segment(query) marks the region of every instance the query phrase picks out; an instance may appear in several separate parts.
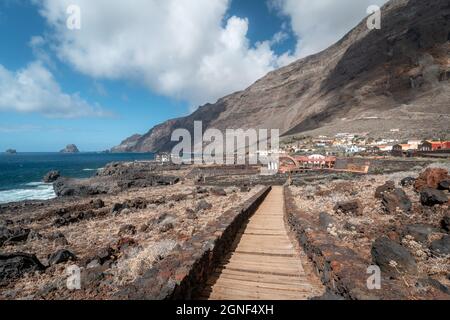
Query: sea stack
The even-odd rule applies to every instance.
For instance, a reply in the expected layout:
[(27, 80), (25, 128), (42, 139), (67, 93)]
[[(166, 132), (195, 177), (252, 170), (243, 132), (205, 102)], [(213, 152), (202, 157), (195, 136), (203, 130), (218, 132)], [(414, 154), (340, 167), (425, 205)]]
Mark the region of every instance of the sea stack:
[(79, 153), (79, 151), (76, 145), (72, 144), (68, 144), (70, 145), (67, 145), (65, 149), (61, 150), (60, 153), (71, 154)]

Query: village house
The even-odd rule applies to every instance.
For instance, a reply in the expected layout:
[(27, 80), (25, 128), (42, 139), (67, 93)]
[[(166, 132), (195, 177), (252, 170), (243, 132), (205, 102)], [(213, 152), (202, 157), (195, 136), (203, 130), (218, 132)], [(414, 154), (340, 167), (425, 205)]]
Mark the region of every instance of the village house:
[(437, 141), (425, 141), (424, 143), (419, 146), (419, 151), (426, 152), (433, 151), (446, 150), (450, 150), (450, 141), (443, 141), (445, 142)]
[(304, 156), (294, 157), (294, 158), (298, 163), (300, 167), (300, 168), (307, 169), (322, 169), (326, 168), (330, 169), (335, 167), (334, 166), (336, 162), (336, 157), (332, 156), (325, 156), (317, 154), (316, 155)]

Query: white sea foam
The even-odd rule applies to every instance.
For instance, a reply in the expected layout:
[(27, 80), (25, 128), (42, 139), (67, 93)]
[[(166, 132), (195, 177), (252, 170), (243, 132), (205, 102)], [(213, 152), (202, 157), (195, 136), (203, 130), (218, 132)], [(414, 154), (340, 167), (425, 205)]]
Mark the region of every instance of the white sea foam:
[(48, 184), (35, 182), (33, 183), (29, 183), (25, 185), (29, 188), (0, 191), (0, 203), (5, 203), (22, 201), (29, 200), (47, 200), (51, 199), (56, 198), (56, 195), (53, 188), (53, 184)]
[(98, 169), (94, 169), (86, 168), (87, 169), (83, 169), (83, 171), (95, 171)]

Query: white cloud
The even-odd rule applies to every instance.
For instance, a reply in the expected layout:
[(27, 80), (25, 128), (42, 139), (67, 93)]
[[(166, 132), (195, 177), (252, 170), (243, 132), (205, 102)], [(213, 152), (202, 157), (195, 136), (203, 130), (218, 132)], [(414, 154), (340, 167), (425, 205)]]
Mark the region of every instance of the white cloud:
[[(157, 93), (186, 100), (196, 105), (212, 101), (234, 91), (243, 89), (268, 72), (289, 61), (289, 55), (277, 56), (271, 48), (271, 39), (252, 46), (247, 36), (249, 21), (244, 18), (232, 17), (224, 21), (230, 2), (229, 0), (133, 0), (125, 1), (95, 0), (34, 0), (40, 7), (40, 11), (54, 32), (54, 37), (48, 39), (61, 60), (69, 63), (78, 71), (98, 79), (127, 79), (141, 83)], [(81, 9), (81, 30), (71, 31), (66, 28), (66, 10), (69, 4), (78, 4)]]
[(97, 106), (92, 106), (76, 94), (67, 94), (63, 92), (50, 71), (45, 68), (41, 62), (35, 62), (30, 64), (26, 68), (16, 71), (10, 71), (0, 64), (0, 111), (15, 111), (25, 113), (38, 112), (50, 117), (69, 118), (87, 116), (103, 116), (108, 115)]
[(278, 10), (284, 15), (288, 16), (291, 20), (292, 28), (298, 39), (296, 54), (297, 57), (302, 57), (319, 52), (339, 40), (365, 17), (367, 8), (371, 5), (382, 5), (388, 1), (386, 0), (316, 0), (312, 1), (308, 0), (269, 0), (269, 6)]

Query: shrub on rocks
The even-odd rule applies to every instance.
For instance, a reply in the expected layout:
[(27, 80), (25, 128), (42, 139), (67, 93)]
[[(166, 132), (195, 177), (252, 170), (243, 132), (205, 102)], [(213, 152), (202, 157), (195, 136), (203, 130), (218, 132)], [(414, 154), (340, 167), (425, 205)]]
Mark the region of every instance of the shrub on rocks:
[(13, 253), (9, 254), (0, 254), (0, 286), (6, 285), (11, 281), (19, 278), (28, 273), (32, 272), (41, 271), (45, 270), (45, 266), (39, 261), (35, 255), (23, 253)]
[(421, 196), (421, 201), (422, 205), (427, 206), (433, 206), (447, 203), (449, 200), (447, 195), (442, 191), (430, 188), (423, 188), (420, 194)]
[(450, 178), (450, 177), (447, 170), (438, 168), (429, 168), (422, 173), (416, 181), (414, 186), (417, 191), (421, 191), (426, 188), (437, 189), (439, 185), (442, 181), (449, 180)]
[(68, 262), (69, 261), (76, 261), (77, 257), (71, 251), (64, 249), (62, 249), (52, 254), (48, 257), (48, 261), (49, 265), (54, 265)]
[(390, 214), (396, 214), (397, 210), (401, 210), (404, 212), (410, 212), (412, 208), (412, 202), (406, 194), (402, 189), (398, 188), (390, 192), (386, 192), (382, 194), (382, 204), (385, 211)]
[(339, 202), (338, 202), (334, 209), (336, 213), (340, 213), (352, 215), (361, 216), (363, 215), (363, 208), (362, 203), (358, 200), (351, 200), (353, 201)]
[(413, 274), (417, 274), (417, 265), (415, 260), (409, 251), (398, 243), (386, 237), (379, 238), (373, 243), (371, 252), (373, 261), (374, 264), (378, 265), (385, 274), (391, 276), (397, 276), (401, 273)]

